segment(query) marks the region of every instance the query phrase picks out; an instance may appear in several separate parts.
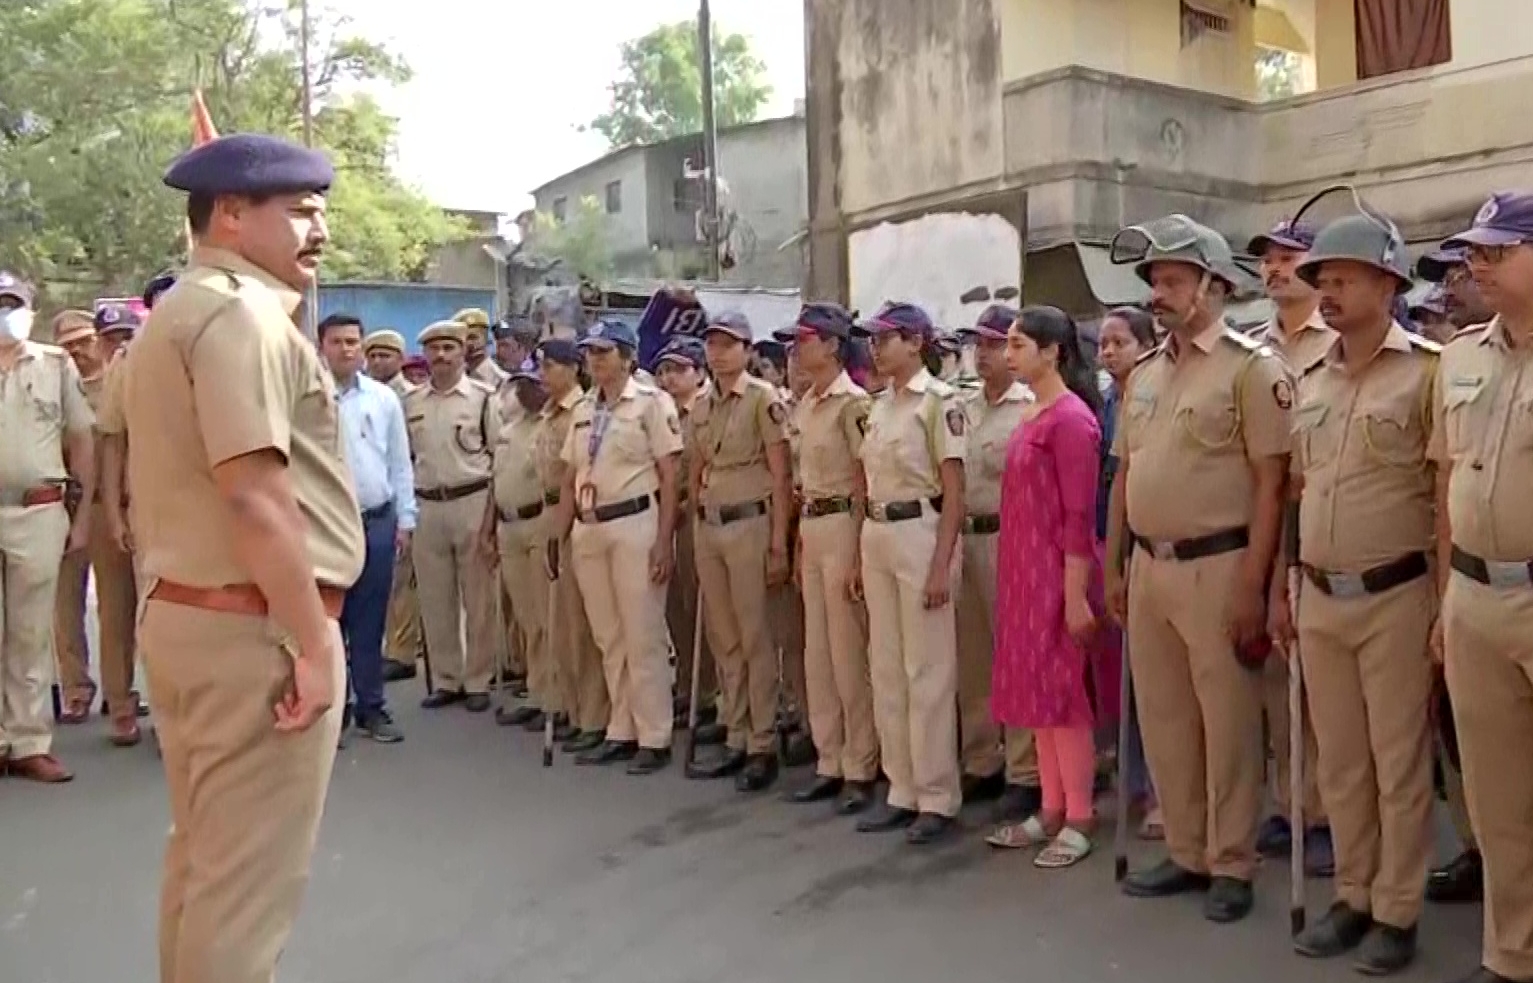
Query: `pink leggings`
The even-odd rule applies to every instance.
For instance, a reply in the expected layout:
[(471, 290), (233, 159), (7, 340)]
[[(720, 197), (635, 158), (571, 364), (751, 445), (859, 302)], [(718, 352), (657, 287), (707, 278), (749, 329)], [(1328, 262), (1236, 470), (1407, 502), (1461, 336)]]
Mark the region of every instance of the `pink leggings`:
[(1042, 791), (1042, 811), (1051, 815), (1064, 815), (1066, 821), (1072, 823), (1090, 822), (1094, 817), (1093, 784), (1095, 773), (1095, 749), (1092, 730), (1088, 727), (1040, 728), (1034, 731), (1038, 760), (1038, 768)]

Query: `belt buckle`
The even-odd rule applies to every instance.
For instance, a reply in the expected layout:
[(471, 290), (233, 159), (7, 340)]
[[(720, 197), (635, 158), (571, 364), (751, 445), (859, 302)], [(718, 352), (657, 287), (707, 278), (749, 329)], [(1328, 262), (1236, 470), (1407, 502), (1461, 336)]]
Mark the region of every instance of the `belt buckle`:
[(1170, 541), (1150, 541), (1150, 550), (1151, 554), (1155, 559), (1165, 561), (1172, 561), (1177, 559), (1175, 547), (1175, 543)]
[(1486, 560), (1485, 563), (1489, 585), (1497, 588), (1512, 588), (1533, 586), (1533, 572), (1526, 561), (1517, 562), (1509, 561), (1494, 561)]
[(1331, 597), (1339, 599), (1353, 599), (1366, 596), (1368, 592), (1362, 576), (1357, 574), (1331, 573), (1327, 572), (1322, 574), (1327, 586), (1327, 592)]
[(20, 490), (10, 489), (0, 489), (0, 506), (17, 507), (23, 505), (27, 492), (25, 489)]
[(881, 503), (871, 503), (869, 510), (872, 518), (881, 522), (888, 521), (888, 510), (886, 505)]

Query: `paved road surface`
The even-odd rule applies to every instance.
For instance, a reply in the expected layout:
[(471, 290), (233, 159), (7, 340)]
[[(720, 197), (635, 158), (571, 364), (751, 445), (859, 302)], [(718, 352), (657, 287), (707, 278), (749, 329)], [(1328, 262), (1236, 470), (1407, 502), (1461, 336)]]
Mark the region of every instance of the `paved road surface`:
[[(1112, 983), (1182, 983), (1191, 978), (1248, 983), (1320, 983), (1358, 979), (1343, 965), (1314, 965), (1291, 954), (1286, 935), (1286, 876), (1267, 870), (1256, 914), (1241, 925), (1220, 929), (1203, 922), (1194, 898), (1149, 903), (1121, 898), (1112, 887), (1110, 846), (1081, 869), (1057, 873), (1036, 872), (1022, 855), (991, 853), (981, 841), (985, 812), (965, 816), (972, 833), (943, 847), (916, 851), (897, 839), (860, 835), (821, 807), (794, 807), (769, 796), (747, 801), (726, 785), (683, 781), (675, 768), (650, 780), (573, 766), (565, 756), (548, 772), (539, 767), (537, 739), (451, 709), (428, 715), (414, 708), (418, 684), (390, 687), (409, 739), (395, 748), (355, 740), (340, 756), (305, 910), (279, 973), (281, 983)], [(47, 789), (0, 781), (0, 980), (4, 983), (151, 983), (155, 978), (154, 928), (159, 860), (167, 813), (156, 761), (148, 746), (125, 752), (106, 747), (104, 723), (65, 731), (59, 749), (80, 775), (74, 785)], [(1424, 928), (1422, 961), (1407, 981), (1451, 980), (1474, 967), (1479, 929), (1478, 909), (1434, 910)]]

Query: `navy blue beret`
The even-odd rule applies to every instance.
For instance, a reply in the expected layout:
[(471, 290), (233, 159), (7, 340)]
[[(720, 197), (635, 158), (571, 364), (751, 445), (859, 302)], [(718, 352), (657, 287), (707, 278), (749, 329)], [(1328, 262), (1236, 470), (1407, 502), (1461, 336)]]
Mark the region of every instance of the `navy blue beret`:
[(335, 171), (323, 153), (269, 135), (240, 133), (222, 137), (192, 149), (172, 163), (162, 179), (168, 187), (194, 194), (259, 196), (304, 192), (326, 192), (334, 181)]
[(631, 325), (615, 318), (604, 318), (598, 320), (578, 342), (581, 348), (591, 347), (602, 348), (620, 345), (632, 350), (639, 348), (639, 337), (635, 328)]
[(556, 362), (561, 364), (577, 366), (583, 362), (583, 358), (575, 341), (567, 339), (550, 339), (543, 342), (540, 347), (541, 356), (545, 360)]
[(687, 336), (674, 336), (664, 347), (656, 359), (656, 365), (668, 361), (679, 361), (696, 368), (704, 367), (706, 361), (705, 348), (700, 340)]

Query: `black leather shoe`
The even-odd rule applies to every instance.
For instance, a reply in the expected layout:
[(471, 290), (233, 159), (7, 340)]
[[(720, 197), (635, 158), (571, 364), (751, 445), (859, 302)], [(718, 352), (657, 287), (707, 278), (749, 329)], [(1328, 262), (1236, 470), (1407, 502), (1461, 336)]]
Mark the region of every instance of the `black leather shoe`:
[(1483, 899), (1483, 870), (1481, 856), (1478, 850), (1467, 850), (1444, 866), (1432, 870), (1429, 876), (1426, 891), (1426, 898), (1435, 903), (1465, 903), (1478, 902)]
[(1263, 821), (1258, 831), (1256, 849), (1264, 857), (1275, 858), (1288, 856), (1292, 843), (1293, 836), (1290, 824), (1286, 817), (1279, 815), (1272, 815)]
[(409, 664), (386, 658), (383, 662), (383, 678), (386, 683), (414, 679), (417, 675), (417, 670), (414, 664)]
[(738, 792), (753, 793), (762, 791), (770, 787), (777, 779), (779, 772), (779, 766), (775, 755), (769, 753), (749, 755), (745, 766), (736, 777), (735, 786)]
[(1404, 928), (1377, 922), (1362, 941), (1353, 963), (1353, 969), (1364, 975), (1375, 976), (1391, 975), (1408, 967), (1414, 960), (1416, 953), (1416, 929), (1414, 925)]
[(590, 751), (604, 744), (604, 731), (578, 731), (563, 743), (561, 750), (566, 753), (580, 753)]
[(562, 743), (569, 740), (578, 732), (573, 726), (566, 715), (560, 714), (555, 717), (553, 736), (554, 741)]
[(917, 818), (917, 811), (892, 807), (885, 803), (876, 808), (872, 813), (857, 821), (855, 829), (860, 833), (875, 833), (892, 832), (911, 826)]
[(541, 732), (544, 728), (546, 721), (546, 716), (540, 709), (534, 716), (526, 720), (522, 724), (522, 728), (530, 732)]
[(808, 734), (801, 731), (790, 736), (786, 743), (784, 766), (791, 768), (804, 767), (815, 764), (818, 760), (818, 753), (812, 740)]
[(1250, 913), (1255, 902), (1251, 882), (1228, 877), (1213, 877), (1204, 904), (1204, 915), (1207, 920), (1220, 924), (1227, 924), (1240, 921)]
[(865, 811), (873, 802), (874, 783), (870, 781), (845, 781), (835, 805), (835, 812), (840, 815), (851, 816)]
[(1129, 874), (1122, 883), (1122, 892), (1130, 897), (1147, 898), (1157, 898), (1209, 890), (1210, 880), (1208, 875), (1187, 871), (1168, 858), (1153, 868)]
[(932, 813), (920, 813), (915, 820), (906, 831), (906, 841), (912, 845), (925, 845), (933, 843), (941, 839), (957, 827), (954, 818)]
[(510, 709), (498, 708), (495, 714), (495, 721), (499, 726), (514, 727), (523, 726), (526, 722), (536, 716), (540, 715), (541, 711), (535, 706), (526, 705)]
[(1007, 784), (995, 807), (995, 818), (998, 823), (1021, 821), (1041, 811), (1042, 805), (1042, 795), (1040, 786), (1028, 785)]
[(1294, 940), (1294, 950), (1304, 956), (1312, 958), (1332, 958), (1354, 949), (1361, 943), (1373, 925), (1372, 920), (1368, 914), (1354, 910), (1342, 901), (1334, 903), (1324, 916), (1307, 926)]
[(734, 776), (742, 772), (748, 763), (745, 751), (726, 748), (719, 757), (708, 763), (694, 763), (688, 772), (688, 777), (701, 780), (712, 780)]
[(968, 805), (975, 802), (999, 800), (1007, 790), (1004, 771), (999, 771), (991, 775), (983, 776), (964, 774), (961, 778), (961, 792), (963, 805)]
[(577, 756), (575, 760), (577, 765), (602, 765), (635, 759), (638, 754), (639, 749), (636, 741), (605, 741), (596, 747)]
[(671, 750), (667, 748), (640, 748), (626, 769), (627, 774), (637, 776), (649, 775), (664, 768), (671, 761)]
[(725, 744), (727, 740), (727, 728), (717, 723), (700, 724), (694, 736), (695, 746), (716, 746)]
[(436, 690), (424, 698), (421, 702), (422, 708), (429, 709), (444, 708), (465, 701), (464, 693), (456, 691)]
[(470, 693), (464, 699), (464, 708), (471, 713), (483, 713), (489, 710), (491, 706), (491, 701), (487, 693)]
[(844, 784), (843, 779), (836, 777), (821, 776), (817, 775), (811, 783), (789, 793), (786, 797), (788, 801), (799, 804), (806, 804), (824, 801), (834, 798), (841, 792)]

